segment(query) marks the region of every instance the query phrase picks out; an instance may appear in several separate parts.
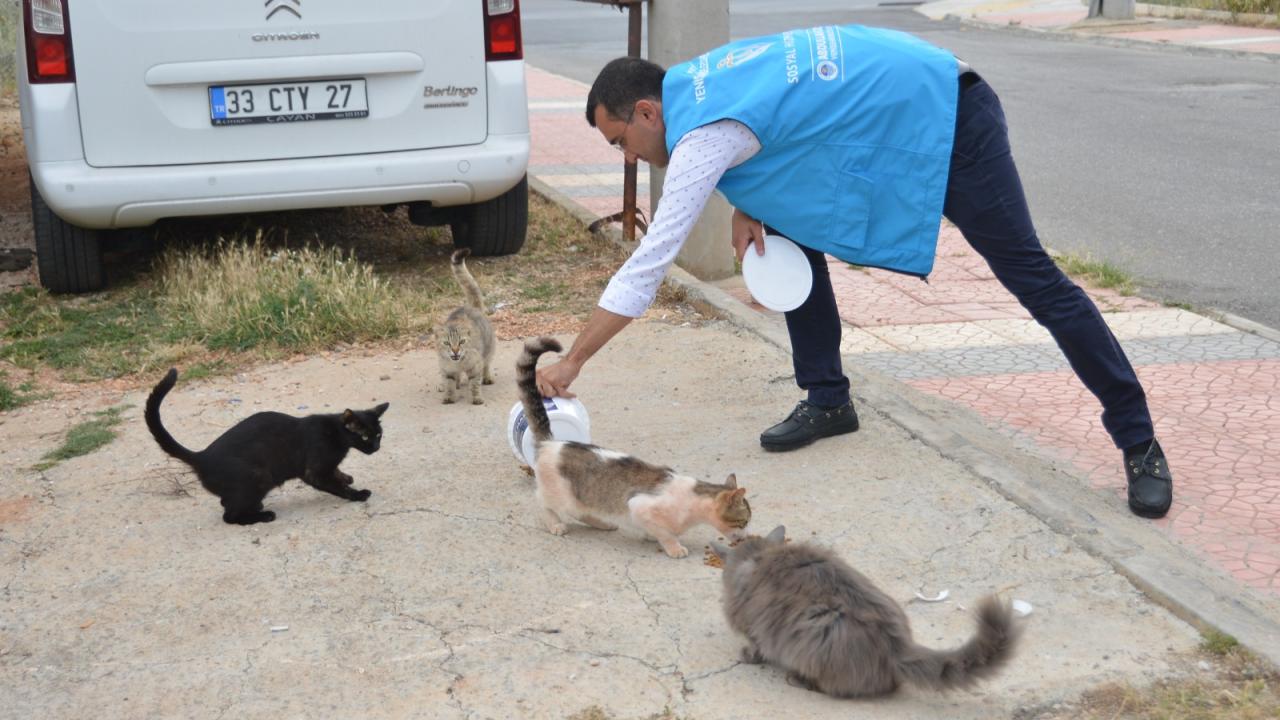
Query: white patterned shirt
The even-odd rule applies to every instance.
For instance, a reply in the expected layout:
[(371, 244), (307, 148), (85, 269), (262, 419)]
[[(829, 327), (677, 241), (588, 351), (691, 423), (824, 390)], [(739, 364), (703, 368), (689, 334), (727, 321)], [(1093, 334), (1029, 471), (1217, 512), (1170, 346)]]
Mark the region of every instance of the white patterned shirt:
[(743, 124), (726, 118), (691, 130), (678, 141), (671, 154), (659, 204), (648, 230), (630, 257), (613, 276), (598, 303), (599, 307), (615, 314), (633, 318), (640, 317), (652, 303), (661, 284), (724, 172), (754, 156), (761, 147), (755, 135)]

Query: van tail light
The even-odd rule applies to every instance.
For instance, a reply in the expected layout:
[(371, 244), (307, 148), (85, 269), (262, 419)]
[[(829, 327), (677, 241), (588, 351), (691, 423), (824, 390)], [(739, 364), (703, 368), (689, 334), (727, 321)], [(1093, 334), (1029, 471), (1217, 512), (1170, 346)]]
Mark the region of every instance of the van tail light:
[(484, 5), (485, 25), (486, 61), (518, 60), (523, 58), (519, 4), (519, 0), (480, 0)]
[(25, 38), (29, 79), (30, 83), (67, 83), (75, 80), (70, 28), (65, 0), (22, 0)]

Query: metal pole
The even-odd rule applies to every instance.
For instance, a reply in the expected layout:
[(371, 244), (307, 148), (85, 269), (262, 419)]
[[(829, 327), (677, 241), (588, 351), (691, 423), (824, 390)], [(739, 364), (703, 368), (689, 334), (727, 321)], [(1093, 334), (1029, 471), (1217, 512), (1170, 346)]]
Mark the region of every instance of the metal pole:
[[(624, 160), (624, 204), (622, 213), (623, 235), (626, 242), (635, 242), (637, 175), (637, 163), (633, 160)], [(628, 57), (640, 57), (640, 48), (642, 25), (642, 3), (632, 3), (627, 6), (628, 14)]]

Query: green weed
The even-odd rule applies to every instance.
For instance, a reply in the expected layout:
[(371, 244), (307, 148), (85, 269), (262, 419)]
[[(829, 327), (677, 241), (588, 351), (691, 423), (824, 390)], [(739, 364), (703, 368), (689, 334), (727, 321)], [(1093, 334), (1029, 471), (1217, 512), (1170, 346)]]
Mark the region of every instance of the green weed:
[(36, 392), (34, 383), (28, 381), (13, 385), (10, 381), (7, 373), (0, 371), (0, 411), (5, 411), (15, 409), (41, 398), (41, 394)]
[(1081, 279), (1092, 286), (1107, 289), (1113, 289), (1125, 296), (1133, 295), (1136, 289), (1135, 282), (1132, 276), (1110, 263), (1093, 259), (1090, 255), (1082, 256), (1066, 253), (1053, 256), (1055, 261), (1065, 273), (1074, 278)]
[(1201, 647), (1203, 650), (1214, 655), (1225, 655), (1238, 647), (1239, 643), (1233, 636), (1216, 631), (1211, 630), (1204, 633), (1202, 638)]
[(112, 442), (117, 435), (115, 428), (120, 422), (120, 413), (127, 408), (120, 406), (97, 412), (94, 419), (73, 426), (67, 433), (62, 445), (43, 456), (42, 461), (33, 468), (42, 471), (54, 466), (61, 461), (88, 454)]

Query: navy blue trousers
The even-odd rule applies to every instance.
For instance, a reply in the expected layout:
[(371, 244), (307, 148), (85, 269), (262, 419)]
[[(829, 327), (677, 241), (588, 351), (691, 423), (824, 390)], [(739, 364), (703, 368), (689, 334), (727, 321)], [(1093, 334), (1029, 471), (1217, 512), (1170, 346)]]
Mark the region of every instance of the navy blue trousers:
[[(972, 72), (961, 77), (956, 133), (943, 212), (988, 264), (998, 279), (1052, 336), (1078, 377), (1103, 405), (1102, 423), (1119, 449), (1153, 439), (1153, 427), (1144, 392), (1129, 361), (1090, 298), (1061, 272), (1042, 246), (1036, 234), (1009, 145), (1006, 121), (999, 99), (986, 82)], [(803, 247), (814, 271), (812, 295), (798, 308), (785, 314), (792, 347), (796, 381), (814, 405), (841, 406), (849, 400), (849, 383), (842, 370), (840, 354), (841, 324), (824, 254)]]

